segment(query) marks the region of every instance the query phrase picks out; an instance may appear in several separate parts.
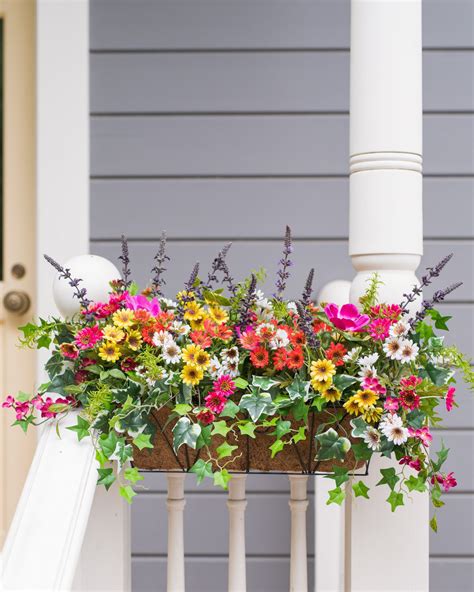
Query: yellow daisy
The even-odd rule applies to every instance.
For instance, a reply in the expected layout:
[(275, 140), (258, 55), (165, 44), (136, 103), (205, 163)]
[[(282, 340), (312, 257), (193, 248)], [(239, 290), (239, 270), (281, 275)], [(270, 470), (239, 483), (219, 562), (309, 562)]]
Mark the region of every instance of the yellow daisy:
[(190, 291), (180, 291), (177, 295), (176, 297), (178, 301), (181, 301), (186, 298), (193, 299), (194, 299), (194, 293)]
[(106, 341), (99, 349), (99, 357), (104, 360), (110, 362), (114, 362), (120, 358), (121, 354), (120, 349), (116, 343), (112, 341)]
[(218, 306), (210, 306), (208, 311), (209, 315), (215, 323), (219, 325), (224, 323), (227, 322), (228, 318), (229, 318), (228, 314), (225, 310)]
[(322, 360), (314, 361), (311, 363), (310, 374), (312, 379), (316, 381), (326, 381), (330, 379), (334, 376), (336, 372), (336, 367), (330, 360), (324, 359)]
[(182, 357), (186, 364), (194, 366), (197, 365), (197, 357), (201, 352), (206, 353), (199, 345), (191, 344), (185, 347), (182, 351)]
[(112, 341), (117, 343), (121, 341), (125, 338), (125, 333), (119, 328), (115, 326), (111, 325), (106, 325), (103, 330), (104, 338), (109, 341)]
[(202, 380), (203, 376), (203, 370), (197, 366), (185, 365), (181, 373), (181, 378), (185, 384), (193, 386), (198, 384)]
[(134, 322), (134, 311), (127, 309), (123, 309), (115, 312), (112, 317), (115, 325), (122, 328), (126, 328), (131, 326)]
[(202, 308), (196, 301), (191, 301), (184, 304), (184, 319), (190, 321), (195, 321), (202, 318), (204, 312)]
[(195, 358), (195, 365), (204, 370), (205, 369), (209, 366), (210, 362), (210, 357), (209, 355), (206, 351), (202, 350), (196, 353)]
[(136, 331), (132, 331), (128, 334), (126, 343), (129, 348), (134, 351), (138, 350), (140, 348), (142, 341), (142, 337), (140, 333), (141, 332), (134, 330)]
[(372, 406), (370, 407), (364, 411), (362, 415), (364, 420), (369, 423), (376, 423), (380, 418), (383, 412), (383, 411), (382, 407), (378, 407)]
[(204, 328), (204, 321), (207, 317), (207, 315), (203, 315), (203, 316), (193, 321), (190, 321), (190, 323), (192, 330), (203, 330)]
[(320, 381), (315, 379), (311, 379), (311, 385), (313, 389), (321, 393), (332, 386), (332, 380), (330, 377), (328, 380), (324, 381)]
[(343, 406), (350, 415), (354, 415), (357, 416), (360, 414), (361, 410), (358, 404), (355, 400), (355, 396), (353, 396), (345, 402)]
[(330, 402), (335, 402), (340, 400), (342, 395), (341, 391), (339, 391), (336, 387), (332, 386), (329, 386), (329, 387), (321, 392), (321, 396), (326, 400)]
[(373, 391), (369, 389), (363, 389), (365, 390), (360, 390), (354, 395), (354, 399), (361, 409), (362, 410), (366, 410), (376, 402), (379, 398), (378, 394)]

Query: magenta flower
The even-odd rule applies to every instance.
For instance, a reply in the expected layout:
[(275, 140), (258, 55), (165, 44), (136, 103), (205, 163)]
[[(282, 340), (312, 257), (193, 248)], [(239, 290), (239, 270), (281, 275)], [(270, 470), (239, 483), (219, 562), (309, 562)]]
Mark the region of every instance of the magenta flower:
[(127, 308), (133, 310), (138, 310), (140, 309), (148, 311), (152, 316), (157, 316), (161, 311), (160, 305), (158, 299), (154, 298), (150, 300), (145, 296), (140, 294), (133, 296), (126, 292), (124, 301)]
[(226, 396), (216, 392), (211, 391), (205, 398), (205, 406), (217, 415), (221, 413), (224, 408), (227, 398)]
[(407, 465), (417, 471), (420, 471), (422, 467), (421, 462), (417, 457), (417, 459), (413, 459), (413, 458), (409, 456), (405, 456), (400, 459), (399, 464), (403, 465)]
[(430, 444), (433, 438), (428, 427), (424, 425), (424, 427), (417, 429), (410, 427), (408, 429), (410, 436), (418, 439), (422, 442), (424, 446), (428, 447)]
[[(386, 388), (380, 384), (379, 380), (375, 377), (367, 377), (363, 380), (362, 384), (362, 388), (365, 389), (369, 389), (378, 394), (382, 395), (386, 393)], [(397, 404), (397, 408), (398, 410), (398, 406)]]
[(360, 331), (370, 320), (368, 316), (360, 313), (355, 305), (351, 304), (344, 304), (339, 308), (335, 303), (330, 303), (324, 309), (329, 321), (337, 328), (343, 331), (356, 332)]
[(372, 339), (377, 340), (384, 340), (389, 336), (390, 326), (391, 328), (391, 323), (389, 319), (381, 318), (377, 318), (370, 323), (369, 330)]
[(16, 401), (14, 407), (16, 415), (16, 419), (20, 421), (24, 419), (28, 414), (30, 410), (30, 404), (27, 402), (20, 402)]
[(2, 408), (10, 408), (14, 406), (15, 400), (11, 395), (8, 395), (6, 399), (2, 404)]
[(387, 397), (384, 403), (384, 409), (391, 412), (393, 411), (397, 411), (399, 408), (399, 402), (396, 398)]
[(78, 348), (83, 350), (90, 349), (94, 347), (96, 343), (102, 339), (103, 333), (101, 329), (96, 325), (84, 328), (77, 333), (75, 341)]
[(454, 472), (451, 472), (445, 476), (438, 474), (432, 477), (431, 481), (433, 485), (437, 482), (442, 485), (445, 492), (450, 491), (448, 490), (457, 486), (457, 481), (454, 476)]
[(446, 409), (449, 413), (451, 411), (454, 405), (454, 395), (456, 390), (455, 387), (450, 387), (447, 392), (445, 401)]
[(216, 394), (222, 395), (227, 398), (233, 394), (235, 390), (235, 384), (230, 375), (226, 374), (219, 377), (213, 384), (213, 389)]

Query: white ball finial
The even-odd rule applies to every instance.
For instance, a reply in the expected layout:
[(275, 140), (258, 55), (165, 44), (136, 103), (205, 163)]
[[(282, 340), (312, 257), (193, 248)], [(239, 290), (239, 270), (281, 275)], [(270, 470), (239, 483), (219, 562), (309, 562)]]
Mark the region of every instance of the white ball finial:
[[(94, 302), (107, 300), (110, 289), (110, 281), (120, 279), (121, 275), (115, 265), (108, 260), (102, 257), (94, 255), (81, 255), (68, 260), (62, 267), (70, 269), (73, 278), (77, 278), (82, 280), (79, 285), (79, 288), (85, 288), (87, 292), (86, 298)], [(74, 290), (66, 280), (56, 275), (53, 284), (53, 294), (55, 303), (60, 313), (66, 318), (70, 318), (80, 310), (80, 304), (78, 299), (74, 295)]]
[(334, 303), (340, 306), (349, 302), (350, 302), (349, 297), (351, 282), (344, 280), (334, 280), (324, 285), (319, 293), (317, 300), (319, 302)]

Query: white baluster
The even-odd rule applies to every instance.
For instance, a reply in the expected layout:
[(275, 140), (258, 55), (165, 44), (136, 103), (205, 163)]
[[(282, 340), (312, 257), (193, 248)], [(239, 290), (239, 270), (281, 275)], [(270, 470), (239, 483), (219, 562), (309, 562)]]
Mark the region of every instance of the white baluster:
[[(336, 504), (327, 505), (328, 493), (335, 485), (333, 480), (317, 477), (315, 483), (315, 592), (341, 592), (344, 588), (346, 554), (345, 543), (345, 527), (347, 507), (350, 502), (350, 497), (340, 506)], [(332, 302), (340, 306), (349, 301), (351, 282), (343, 280), (335, 280), (323, 286), (318, 296), (318, 302)]]
[[(351, 299), (355, 304), (368, 285), (366, 281), (374, 271), (378, 271), (383, 282), (379, 294), (382, 301), (398, 303), (416, 281), (415, 273), (422, 253), (422, 174), (421, 31), (421, 0), (406, 0), (402, 2), (369, 2), (365, 0), (352, 0), (351, 31), (350, 254), (357, 273), (351, 288)], [(429, 542), (428, 531), (428, 501), (426, 495), (418, 494), (405, 501), (405, 506), (392, 513), (386, 500), (388, 493), (385, 487), (375, 487), (381, 466), (390, 466), (391, 461), (376, 459), (370, 464), (370, 475), (364, 480), (371, 489), (370, 502), (356, 500), (352, 505), (351, 530), (348, 534), (351, 545), (350, 568), (350, 589), (354, 592), (363, 591), (414, 590), (421, 592), (428, 590)], [(367, 558), (377, 555), (377, 563), (370, 567)], [(380, 549), (386, 548), (388, 540), (391, 553), (381, 553)], [(410, 573), (400, 569), (399, 565), (410, 565)]]
[(246, 592), (246, 565), (245, 542), (245, 511), (247, 503), (245, 496), (246, 474), (235, 474), (229, 482), (229, 490), (227, 504), (229, 516), (229, 550), (228, 573), (228, 592)]
[(290, 487), (290, 498), (289, 503), (291, 514), (291, 546), (290, 569), (290, 592), (307, 592), (307, 545), (306, 522), (306, 514), (308, 505), (307, 492), (307, 485), (308, 477), (304, 475), (289, 475)]
[(179, 473), (171, 473), (167, 474), (168, 490), (167, 504), (168, 516), (168, 546), (167, 569), (167, 592), (184, 592), (185, 588), (184, 544), (184, 509), (185, 505), (184, 490), (185, 474)]

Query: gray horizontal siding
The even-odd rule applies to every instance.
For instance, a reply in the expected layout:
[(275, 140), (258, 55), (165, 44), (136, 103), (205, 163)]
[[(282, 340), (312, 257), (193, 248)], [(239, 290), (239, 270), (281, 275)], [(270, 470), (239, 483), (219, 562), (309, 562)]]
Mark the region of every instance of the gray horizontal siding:
[[(288, 556), (290, 549), (290, 512), (287, 493), (269, 491), (264, 493), (247, 492), (246, 525), (246, 550), (249, 555), (260, 556)], [(228, 534), (227, 529), (228, 515), (226, 503), (227, 495), (223, 492), (186, 492), (186, 501), (184, 534), (185, 538), (185, 552), (190, 555), (211, 556), (226, 556), (228, 549)], [(135, 498), (132, 508), (132, 554), (143, 554), (166, 555), (167, 549), (167, 541), (163, 533), (162, 515), (166, 507), (166, 494), (148, 493)], [(308, 506), (308, 524), (309, 530), (308, 551), (311, 556), (314, 552), (314, 541), (312, 525), (314, 518), (313, 503)], [(263, 529), (266, 533), (265, 537), (259, 536)]]
[(474, 563), (471, 558), (432, 558), (430, 564), (430, 588), (431, 592), (472, 592), (474, 585)]
[[(277, 116), (273, 115), (243, 116), (128, 116), (91, 118), (91, 173), (94, 177), (109, 176), (230, 176), (346, 175), (348, 166), (348, 115)], [(439, 175), (474, 175), (473, 135), (474, 129), (474, 115), (426, 115), (424, 119), (424, 174)]]
[[(91, 59), (91, 112), (96, 113), (134, 113), (265, 112), (349, 112), (349, 52), (278, 52), (254, 54), (248, 53), (134, 53), (92, 54)], [(474, 92), (470, 78), (465, 73), (474, 70), (474, 53), (470, 51), (447, 51), (443, 52), (425, 52), (423, 61), (424, 79), (424, 111), (472, 111), (474, 107)]]
[[(246, 566), (247, 589), (252, 592), (287, 592), (289, 581), (289, 558), (283, 557), (247, 557)], [(222, 557), (186, 557), (185, 568), (187, 589), (191, 592), (222, 592), (227, 589), (227, 559)], [(166, 558), (157, 556), (141, 557), (134, 556), (132, 562), (132, 587), (133, 591), (150, 592), (166, 591)], [(314, 583), (314, 559), (308, 558), (308, 589), (312, 591)]]
[[(241, 0), (234, 2), (225, 2), (217, 0), (128, 0), (91, 0), (91, 50), (206, 49), (270, 49), (274, 48), (305, 49), (347, 48), (349, 44), (350, 26), (349, 0)], [(473, 47), (474, 43), (472, 28), (473, 9), (471, 0), (423, 0), (423, 38), (425, 47)]]
[[(349, 183), (347, 178), (313, 179), (237, 179), (101, 179), (91, 181), (91, 239), (96, 240), (117, 238), (120, 232), (133, 239), (154, 239), (164, 228), (173, 239), (189, 239), (205, 237), (211, 239), (243, 237), (248, 238), (281, 238), (283, 224), (290, 224), (294, 237), (305, 238), (347, 238), (348, 228)], [(474, 178), (424, 178), (424, 235), (430, 238), (474, 237)], [(225, 228), (206, 213), (219, 211), (224, 201), (226, 214)], [(456, 212), (455, 216), (442, 217), (438, 214), (446, 207), (449, 198), (449, 207)], [(148, 214), (129, 216), (130, 196), (133, 196), (134, 210)], [(199, 204), (199, 211), (187, 217), (182, 211)]]
[[(294, 264), (288, 284), (288, 296), (294, 298), (300, 294), (310, 267), (315, 267), (316, 273), (315, 287), (317, 291), (326, 283), (334, 279), (353, 277), (354, 271), (347, 253), (347, 242), (343, 240), (327, 241), (302, 240), (296, 242), (292, 257)], [(436, 263), (451, 251), (455, 254), (439, 282), (443, 286), (462, 279), (465, 283), (449, 296), (449, 300), (471, 301), (474, 287), (474, 268), (465, 264), (474, 260), (474, 245), (472, 241), (449, 243), (442, 241), (427, 241), (424, 248), (425, 252), (421, 268)], [(201, 265), (201, 277), (206, 274), (213, 259), (222, 246), (222, 242), (205, 240), (197, 241), (180, 241), (169, 242), (168, 249), (171, 260), (166, 276), (167, 282), (167, 292), (171, 295), (181, 290), (195, 262), (199, 261)], [(230, 268), (235, 278), (240, 280), (248, 276), (253, 269), (262, 266), (269, 272), (264, 287), (271, 293), (273, 286), (274, 275), (281, 250), (280, 241), (262, 241), (242, 240), (234, 244), (227, 257)], [(138, 282), (147, 283), (150, 278), (150, 271), (157, 246), (157, 242), (132, 241), (130, 245), (130, 254), (134, 277)], [(92, 252), (116, 261), (120, 253), (120, 242), (116, 241), (94, 241), (91, 245)], [(317, 215), (311, 211), (306, 215)], [(282, 224), (287, 220), (283, 215)]]
[(431, 532), (430, 539), (430, 554), (435, 557), (454, 557), (458, 556), (474, 558), (474, 532), (473, 528), (474, 520), (474, 496), (471, 494), (453, 494), (443, 496), (446, 505), (438, 510), (437, 516), (438, 526), (438, 534)]
[[(447, 501), (448, 505), (452, 502), (453, 496), (462, 493), (474, 493), (474, 475), (472, 469), (472, 464), (474, 456), (474, 425), (471, 429), (463, 431), (458, 431), (437, 430), (434, 436), (432, 448), (435, 451), (440, 449), (442, 443), (453, 452), (451, 453), (446, 464), (446, 470), (455, 474), (457, 479), (458, 485), (456, 489), (456, 493), (449, 497)], [(459, 454), (458, 451), (463, 451), (463, 454)], [(456, 412), (456, 410), (450, 413)]]

